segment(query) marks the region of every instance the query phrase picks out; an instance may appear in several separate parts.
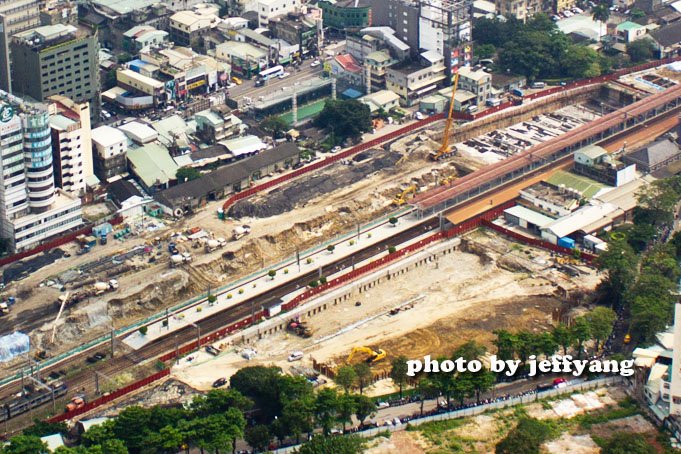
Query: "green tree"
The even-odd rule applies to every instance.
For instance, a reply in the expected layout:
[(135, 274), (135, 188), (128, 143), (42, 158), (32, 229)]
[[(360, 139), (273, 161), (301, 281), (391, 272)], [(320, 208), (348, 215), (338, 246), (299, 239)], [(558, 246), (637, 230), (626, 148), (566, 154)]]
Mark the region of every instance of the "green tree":
[(362, 133), (372, 131), (371, 113), (368, 106), (356, 100), (327, 100), (323, 109), (320, 113), (316, 120), (317, 127), (325, 128), (331, 131), (332, 136), (339, 138), (341, 142), (346, 139), (356, 139), (360, 137)]
[(253, 401), (243, 395), (236, 389), (228, 388), (230, 389), (215, 389), (211, 390), (204, 396), (199, 396), (195, 397), (190, 405), (190, 410), (194, 417), (204, 417), (213, 414), (226, 412), (229, 408), (236, 408), (242, 411), (247, 411), (253, 408)]
[(23, 435), (29, 435), (40, 437), (51, 435), (56, 433), (67, 434), (69, 430), (65, 422), (53, 423), (37, 419), (34, 419), (34, 424), (23, 431)]
[(486, 351), (485, 347), (475, 341), (472, 340), (465, 343), (460, 346), (453, 352), (452, 357), (456, 359), (456, 358), (460, 357), (468, 361), (479, 359), (485, 355)]
[(162, 427), (158, 432), (149, 433), (144, 443), (145, 448), (144, 449), (145, 452), (174, 452), (178, 451), (185, 441), (185, 435), (178, 429), (171, 426)]
[(288, 435), (293, 435), (296, 439), (296, 443), (299, 443), (300, 437), (305, 432), (309, 433), (314, 429), (313, 420), (315, 413), (315, 403), (313, 395), (307, 395), (302, 397), (287, 401), (284, 406), (280, 420), (283, 424), (284, 428)]
[(639, 209), (635, 215), (641, 216), (640, 210), (646, 210), (648, 221), (656, 227), (668, 225), (673, 221), (674, 215), (674, 209), (678, 201), (681, 194), (679, 187), (677, 178), (656, 180), (652, 183), (648, 185), (644, 185), (637, 194), (637, 198)]
[(505, 360), (509, 360), (514, 359), (518, 342), (517, 336), (505, 330), (497, 330), (492, 332), (496, 335), (496, 339), (493, 342), (497, 349), (497, 355), (500, 359)]
[(496, 53), (496, 49), (494, 45), (490, 44), (483, 44), (475, 47), (474, 53), (478, 58), (483, 59), (489, 59), (493, 57)]
[(601, 451), (602, 454), (653, 454), (657, 452), (653, 445), (651, 445), (643, 434), (623, 432), (617, 432), (606, 442)]
[(627, 53), (631, 59), (633, 63), (638, 63), (653, 59), (655, 48), (653, 42), (647, 38), (641, 38), (627, 44)]
[(201, 177), (201, 173), (196, 169), (192, 167), (180, 167), (176, 172), (176, 178), (179, 184), (189, 181), (197, 179)]
[(10, 443), (4, 447), (2, 453), (5, 454), (34, 454), (43, 452), (47, 452), (47, 446), (39, 437), (32, 435), (18, 435), (10, 439)]
[(400, 397), (402, 399), (403, 387), (407, 383), (408, 377), (407, 373), (408, 371), (407, 363), (408, 359), (404, 356), (400, 356), (393, 359), (391, 365), (390, 377), (397, 386), (398, 384)]
[(324, 435), (328, 435), (328, 434), (336, 420), (339, 408), (338, 395), (336, 390), (331, 388), (326, 388), (319, 391), (317, 394), (315, 405), (315, 412), (317, 423), (322, 427)]
[(624, 240), (620, 239), (612, 239), (608, 244), (608, 249), (600, 253), (597, 260), (597, 264), (602, 271), (605, 271), (606, 277), (603, 281), (602, 286), (613, 300), (613, 304), (616, 308), (623, 304), (625, 295), (636, 278), (638, 263), (638, 258), (631, 246)]
[(357, 382), (359, 389), (360, 394), (362, 394), (365, 386), (371, 382), (372, 376), (371, 369), (369, 365), (364, 362), (355, 364), (353, 367), (357, 378)]
[(578, 45), (571, 45), (561, 59), (561, 66), (565, 75), (571, 78), (585, 78), (596, 77), (601, 74), (601, 70), (599, 62), (599, 57), (596, 51), (589, 47)]
[(101, 424), (91, 427), (81, 435), (81, 441), (84, 446), (89, 447), (87, 446), (101, 445), (104, 441), (115, 438), (114, 430), (115, 420), (107, 420)]
[(582, 316), (575, 318), (571, 327), (572, 334), (575, 342), (576, 342), (575, 346), (578, 351), (578, 357), (582, 358), (581, 357), (583, 352), (583, 344), (591, 338), (591, 333), (590, 326), (586, 318)]
[(566, 326), (561, 323), (554, 327), (552, 331), (552, 335), (556, 343), (562, 347), (563, 351), (563, 355), (566, 355), (569, 347), (573, 341), (573, 336), (571, 330)]
[(343, 428), (343, 433), (346, 429), (346, 424), (351, 422), (352, 415), (356, 413), (356, 396), (352, 395), (346, 393), (338, 397), (338, 403), (337, 420), (341, 423)]
[(255, 406), (259, 408), (262, 416), (263, 422), (271, 422), (275, 416), (281, 414), (282, 404), (279, 393), (280, 383), (282, 379), (281, 370), (277, 367), (252, 366), (243, 368), (236, 372), (230, 379), (230, 384), (232, 388), (238, 391), (244, 396), (253, 400)]
[(297, 452), (299, 454), (358, 454), (363, 452), (364, 440), (355, 435), (340, 437), (329, 437), (317, 435), (309, 442), (304, 444)]
[(388, 219), (389, 223), (394, 226), (395, 225), (398, 223), (398, 218), (393, 216)]
[(635, 8), (632, 8), (629, 14), (632, 21), (635, 21), (646, 18), (646, 13), (642, 10), (639, 8), (633, 7)]
[(550, 426), (546, 423), (533, 418), (525, 417), (521, 417), (514, 429), (509, 432), (507, 436), (496, 445), (495, 453), (500, 454), (516, 454), (520, 453), (527, 454), (538, 454), (541, 444), (550, 439), (554, 434)]
[(352, 366), (347, 365), (339, 368), (335, 377), (334, 380), (339, 386), (341, 386), (346, 394), (350, 391), (349, 390), (354, 384), (357, 379), (357, 374)]
[(268, 428), (266, 425), (258, 425), (247, 428), (245, 432), (245, 440), (249, 445), (256, 453), (260, 451), (266, 451), (268, 448), (272, 437)]
[(275, 278), (276, 274), (276, 270), (272, 270), (274, 269), (268, 271), (268, 276), (273, 280)]
[(120, 64), (124, 64), (132, 60), (134, 58), (129, 53), (125, 52), (120, 52), (122, 53), (117, 54), (116, 59), (117, 57), (117, 63)]
[(592, 9), (592, 19), (595, 21), (600, 23), (600, 27), (599, 42), (602, 38), (603, 34), (603, 25), (607, 23), (608, 19), (610, 18), (610, 14), (609, 5), (606, 3), (600, 3)]
[(327, 246), (327, 250), (329, 253), (333, 253), (335, 249), (335, 246), (333, 245), (329, 245)]
[(372, 416), (376, 410), (376, 406), (371, 398), (363, 395), (354, 395), (355, 403), (354, 408), (356, 417), (362, 426), (367, 417)]
[(141, 326), (138, 330), (138, 331), (142, 336), (146, 336), (146, 335), (148, 331), (148, 327), (146, 326)]
[(552, 356), (558, 349), (559, 345), (554, 338), (552, 333), (544, 332), (535, 335), (534, 343), (535, 347), (535, 354), (542, 354), (548, 357)]
[(132, 406), (124, 409), (114, 421), (112, 429), (115, 438), (122, 440), (131, 451), (138, 451), (143, 448), (151, 423), (151, 410), (137, 406)]
[(283, 137), (284, 133), (289, 127), (288, 123), (280, 116), (267, 116), (260, 124), (261, 128), (266, 132), (273, 136), (276, 139)]
[(589, 330), (596, 343), (595, 347), (597, 352), (599, 349), (600, 343), (608, 338), (612, 332), (614, 324), (617, 318), (616, 314), (612, 309), (600, 306), (595, 308), (590, 312), (585, 315), (586, 320), (589, 326)]

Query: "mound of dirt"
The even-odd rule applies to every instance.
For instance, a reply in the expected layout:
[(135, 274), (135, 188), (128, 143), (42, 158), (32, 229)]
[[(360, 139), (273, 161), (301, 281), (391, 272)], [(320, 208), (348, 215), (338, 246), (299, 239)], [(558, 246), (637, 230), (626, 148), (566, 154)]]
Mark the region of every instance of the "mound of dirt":
[(381, 150), (371, 150), (372, 158), (349, 166), (338, 164), (331, 166), (322, 172), (294, 182), (285, 187), (276, 189), (263, 196), (241, 201), (234, 205), (229, 212), (229, 216), (236, 218), (248, 217), (265, 218), (288, 212), (297, 207), (302, 206), (314, 198), (328, 194), (339, 189), (346, 188), (364, 179), (375, 172), (393, 168), (403, 155), (398, 153)]

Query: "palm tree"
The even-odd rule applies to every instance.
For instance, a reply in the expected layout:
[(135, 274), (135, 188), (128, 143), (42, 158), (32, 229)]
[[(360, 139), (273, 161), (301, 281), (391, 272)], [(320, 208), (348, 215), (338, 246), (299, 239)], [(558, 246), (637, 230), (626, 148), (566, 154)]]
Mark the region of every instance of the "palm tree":
[(603, 32), (602, 30), (603, 26), (608, 20), (610, 16), (610, 12), (609, 8), (606, 3), (600, 3), (592, 9), (592, 17), (594, 21), (600, 22), (600, 28), (599, 41), (602, 41)]

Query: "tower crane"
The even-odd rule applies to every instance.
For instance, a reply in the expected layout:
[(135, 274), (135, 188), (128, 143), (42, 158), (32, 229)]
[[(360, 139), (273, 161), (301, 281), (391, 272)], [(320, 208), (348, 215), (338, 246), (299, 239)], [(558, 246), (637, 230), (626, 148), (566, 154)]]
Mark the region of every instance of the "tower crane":
[(434, 151), (429, 154), (431, 160), (438, 161), (450, 157), (456, 153), (456, 147), (450, 147), (450, 135), (453, 122), (453, 117), (455, 97), (459, 79), (458, 71), (455, 75), (452, 87), (452, 91), (448, 114), (445, 127), (444, 134), (441, 145), (437, 151)]

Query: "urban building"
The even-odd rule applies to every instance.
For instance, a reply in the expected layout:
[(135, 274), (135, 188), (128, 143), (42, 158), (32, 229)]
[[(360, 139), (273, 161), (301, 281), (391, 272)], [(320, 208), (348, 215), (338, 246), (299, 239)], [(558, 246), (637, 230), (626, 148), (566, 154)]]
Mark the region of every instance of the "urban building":
[(0, 2), (0, 90), (13, 94), (10, 48), (11, 38), (14, 34), (36, 27), (40, 25), (40, 0), (6, 0)]
[[(555, 13), (562, 12), (566, 10), (569, 10), (575, 6), (576, 6), (576, 0), (555, 0), (554, 2), (552, 11)], [(548, 12), (548, 9), (546, 9), (542, 12)]]
[(135, 54), (144, 48), (151, 46), (161, 46), (168, 42), (169, 33), (163, 30), (159, 30), (154, 27), (146, 25), (140, 25), (132, 28), (124, 33), (123, 34), (123, 48), (130, 52)]
[(478, 106), (483, 105), (491, 93), (491, 81), (492, 77), (491, 74), (481, 69), (476, 69), (469, 67), (463, 67), (458, 70), (459, 78), (458, 87), (463, 90), (473, 93), (476, 97), (476, 102)]
[(17, 93), (21, 93), (43, 103), (48, 96), (61, 95), (78, 102), (89, 102), (91, 118), (96, 118), (99, 111), (99, 84), (97, 32), (87, 27), (59, 24), (37, 28), (16, 34), (12, 38), (11, 48), (13, 53), (12, 70), (13, 90)]
[(433, 51), (428, 51), (421, 54), (417, 61), (406, 61), (387, 68), (386, 75), (386, 89), (397, 93), (400, 97), (403, 104), (409, 106), (417, 102), (419, 98), (428, 93), (435, 90), (442, 81), (445, 80), (445, 72), (444, 57)]
[(647, 31), (647, 28), (641, 25), (634, 22), (628, 21), (624, 21), (616, 26), (616, 38), (621, 42), (625, 43), (629, 43), (646, 35)]
[(495, 0), (495, 2), (497, 13), (504, 16), (513, 17), (521, 21), (526, 21), (527, 19), (535, 14), (542, 12), (543, 6), (542, 0)]
[(169, 22), (169, 32), (171, 41), (181, 46), (197, 47), (200, 37), (206, 34), (218, 24), (219, 20), (213, 9), (208, 11), (198, 10), (179, 11), (171, 16)]
[(330, 61), (331, 65), (331, 73), (339, 80), (352, 87), (359, 88), (363, 88), (364, 73), (363, 69), (351, 54), (343, 54), (335, 57)]
[(370, 0), (371, 8), (372, 25), (379, 26), (386, 26), (395, 31), (395, 36), (409, 46), (412, 57), (417, 57), (421, 45), (419, 32), (420, 12), (420, 6), (421, 2), (418, 0)]
[(594, 179), (608, 185), (618, 187), (632, 181), (636, 178), (636, 164), (626, 164), (612, 157), (606, 150), (599, 146), (595, 145), (591, 145), (575, 151), (574, 158), (574, 172)]
[(666, 58), (678, 55), (681, 51), (681, 20), (659, 28), (650, 32), (649, 35), (652, 39), (657, 50), (659, 58)]
[(321, 32), (318, 27), (321, 23), (317, 24), (316, 21), (311, 20), (302, 15), (287, 14), (287, 16), (274, 18), (270, 22), (269, 28), (271, 29), (273, 37), (298, 46), (302, 57), (309, 55), (315, 56), (319, 55), (318, 36)]
[(62, 96), (56, 95), (48, 98), (52, 141), (52, 153), (55, 185), (68, 193), (79, 197), (84, 195), (89, 177), (94, 176), (91, 129), (89, 106), (88, 102), (78, 103)]
[(55, 188), (50, 121), (50, 117), (45, 104), (31, 104), (0, 91), (0, 153), (3, 177), (0, 187), (0, 232), (12, 252), (18, 252), (35, 247), (45, 240), (82, 225), (81, 200)]
[(625, 155), (622, 157), (622, 161), (628, 164), (635, 164), (638, 171), (649, 173), (656, 172), (663, 169), (673, 163), (681, 160), (681, 147), (672, 138), (663, 138), (646, 147)]
[(264, 28), (268, 27), (270, 20), (294, 12), (299, 8), (301, 4), (300, 0), (254, 0), (248, 8), (255, 11), (258, 13), (258, 26)]
[(152, 142), (139, 147), (129, 149), (126, 156), (129, 166), (133, 174), (137, 176), (137, 180), (147, 192), (151, 193), (168, 188), (170, 183), (176, 181), (176, 174), (179, 167), (172, 158), (167, 148), (157, 142)]
[(238, 117), (223, 109), (216, 108), (195, 113), (194, 117), (196, 124), (196, 133), (206, 144), (215, 144), (231, 136), (236, 135), (241, 133), (244, 127), (243, 123)]
[(344, 32), (349, 29), (360, 29), (373, 25), (371, 5), (368, 0), (322, 0), (317, 5), (322, 9), (323, 13), (324, 26), (336, 31)]
[(216, 58), (221, 61), (228, 62), (231, 66), (231, 71), (239, 75), (247, 78), (251, 78), (257, 75), (261, 69), (266, 68), (268, 64), (268, 53), (257, 47), (247, 43), (229, 41), (216, 46)]
[(397, 63), (389, 54), (383, 51), (376, 51), (367, 55), (364, 60), (364, 67), (368, 69), (369, 80), (368, 91), (373, 92), (379, 90), (385, 89), (386, 85), (386, 74), (389, 67)]
[(569, 215), (580, 206), (581, 196), (570, 188), (559, 187), (544, 181), (540, 182), (525, 188), (520, 191), (521, 203), (532, 207), (551, 217), (560, 217)]
[(384, 26), (379, 27), (368, 27), (363, 29), (356, 33), (349, 33), (346, 37), (346, 48), (347, 52), (353, 55), (359, 62), (363, 62), (367, 55), (377, 51), (382, 51), (386, 52), (397, 61), (402, 61), (408, 59), (412, 53), (409, 45), (395, 36), (395, 32), (392, 28)]
[(94, 160), (94, 171), (100, 180), (105, 181), (120, 174), (125, 173), (127, 169), (126, 162), (126, 155), (128, 148), (128, 139), (124, 132), (110, 126), (101, 126), (92, 130), (92, 141), (95, 147)]

